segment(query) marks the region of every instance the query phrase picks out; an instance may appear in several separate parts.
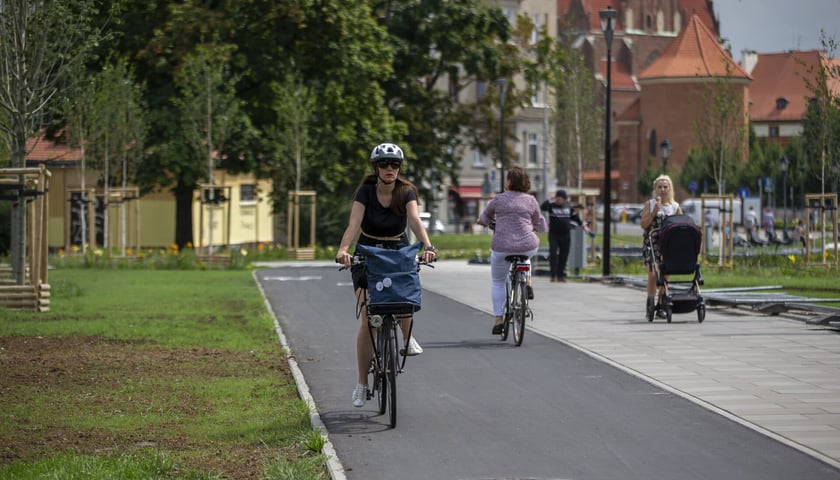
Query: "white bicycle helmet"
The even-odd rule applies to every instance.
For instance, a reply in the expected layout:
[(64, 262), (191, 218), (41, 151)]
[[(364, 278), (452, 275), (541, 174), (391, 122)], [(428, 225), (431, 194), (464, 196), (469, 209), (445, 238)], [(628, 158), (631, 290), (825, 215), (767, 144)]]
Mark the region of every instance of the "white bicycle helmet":
[(379, 160), (386, 159), (390, 159), (397, 160), (401, 163), (404, 159), (404, 155), (402, 149), (394, 143), (383, 143), (376, 146), (372, 151), (370, 157), (370, 162), (373, 163)]

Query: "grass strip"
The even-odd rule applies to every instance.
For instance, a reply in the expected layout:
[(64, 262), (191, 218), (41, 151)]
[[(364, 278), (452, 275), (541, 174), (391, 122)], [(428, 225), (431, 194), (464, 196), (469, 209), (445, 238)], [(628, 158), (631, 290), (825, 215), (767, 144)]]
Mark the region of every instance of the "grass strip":
[(52, 298), (50, 313), (0, 312), (0, 479), (57, 478), (202, 478), (327, 479), (319, 432), (310, 426), (307, 406), (298, 396), (274, 330), (274, 324), (248, 270), (178, 271), (70, 269), (51, 272)]

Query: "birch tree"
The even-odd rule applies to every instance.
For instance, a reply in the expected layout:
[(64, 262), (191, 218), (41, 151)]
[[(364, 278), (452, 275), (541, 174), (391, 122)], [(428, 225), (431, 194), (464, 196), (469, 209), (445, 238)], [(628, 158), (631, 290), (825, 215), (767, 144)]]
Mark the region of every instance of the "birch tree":
[(747, 131), (748, 112), (744, 108), (744, 103), (732, 82), (731, 66), (726, 64), (726, 75), (709, 79), (702, 87), (702, 95), (707, 106), (705, 113), (694, 122), (695, 132), (705, 161), (703, 166), (716, 185), (719, 195), (725, 194), (725, 178), (732, 178), (742, 155)]
[[(232, 76), (228, 67), (228, 60), (236, 47), (229, 45), (202, 44), (197, 46), (193, 54), (187, 56), (181, 69), (176, 75), (175, 81), (182, 95), (175, 101), (181, 111), (184, 135), (197, 159), (196, 169), (204, 172), (209, 186), (209, 221), (208, 225), (209, 241), (208, 246), (209, 252), (213, 253), (213, 204), (221, 199), (216, 197), (214, 185), (215, 154), (223, 150), (230, 137), (233, 125), (237, 122), (240, 115), (240, 100), (236, 97), (235, 84), (237, 79)], [(200, 167), (202, 161), (206, 168)]]
[[(25, 168), (27, 140), (39, 132), (46, 110), (53, 101), (70, 68), (81, 61), (83, 55), (100, 35), (91, 25), (91, 20), (97, 12), (93, 0), (78, 0), (71, 2), (44, 0), (11, 0), (0, 2), (0, 111), (0, 133), (10, 150), (11, 168)], [(14, 281), (21, 286), (25, 283), (26, 235), (26, 220), (25, 201), (21, 199), (13, 203), (11, 218), (11, 262)]]

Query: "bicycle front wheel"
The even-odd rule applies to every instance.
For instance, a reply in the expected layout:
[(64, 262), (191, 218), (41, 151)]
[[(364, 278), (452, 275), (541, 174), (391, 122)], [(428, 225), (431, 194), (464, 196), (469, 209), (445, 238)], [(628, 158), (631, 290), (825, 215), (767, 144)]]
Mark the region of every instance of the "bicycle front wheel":
[(388, 320), (382, 327), (386, 329), (385, 344), (383, 349), (385, 360), (384, 364), (385, 372), (385, 377), (383, 394), (387, 393), (388, 399), (389, 422), (390, 428), (395, 428), (396, 424), (397, 407), (396, 376), (399, 365), (399, 361), (397, 353), (396, 328), (396, 320), (392, 315), (389, 322)]
[(384, 348), (387, 343), (386, 339), (387, 335), (387, 328), (383, 325), (378, 330), (377, 341), (378, 351), (377, 368), (374, 369), (374, 383), (378, 396), (379, 415), (385, 414), (387, 409), (388, 389), (388, 385), (386, 377), (386, 372), (387, 358), (385, 353), (386, 349)]
[(514, 307), (511, 320), (513, 331), (513, 337), (515, 346), (521, 346), (523, 340), (528, 306), (527, 307), (526, 285), (524, 281), (517, 279), (514, 289), (512, 302)]

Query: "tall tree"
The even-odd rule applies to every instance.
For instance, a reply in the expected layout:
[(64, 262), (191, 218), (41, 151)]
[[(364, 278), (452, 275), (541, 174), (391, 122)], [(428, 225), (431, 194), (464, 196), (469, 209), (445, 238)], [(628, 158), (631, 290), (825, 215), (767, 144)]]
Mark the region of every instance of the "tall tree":
[(835, 56), (839, 44), (834, 38), (821, 31), (821, 42), (824, 51), (817, 66), (807, 65), (807, 75), (803, 76), (806, 86), (812, 95), (809, 100), (803, 133), (807, 155), (806, 171), (819, 180), (819, 192), (826, 194), (826, 184), (832, 160), (840, 159), (840, 98), (840, 92), (836, 88), (837, 79), (840, 74), (840, 65)]
[(543, 47), (543, 61), (554, 102), (552, 113), (557, 179), (561, 183), (582, 188), (582, 173), (596, 165), (599, 160), (603, 136), (603, 109), (595, 101), (596, 82), (591, 72), (585, 65), (581, 52), (565, 44), (562, 39), (548, 39), (548, 44)]
[(732, 177), (740, 161), (747, 133), (748, 114), (744, 108), (744, 102), (733, 82), (731, 65), (726, 63), (726, 75), (710, 78), (702, 87), (702, 95), (708, 108), (694, 123), (695, 131), (703, 155), (705, 172), (714, 180), (719, 194), (725, 194), (726, 179)]
[[(45, 0), (12, 0), (0, 2), (0, 76), (3, 80), (0, 90), (0, 133), (9, 147), (12, 168), (25, 167), (26, 147), (29, 138), (37, 134), (45, 119), (45, 114), (68, 71), (83, 58), (89, 47), (99, 40), (99, 33), (90, 22), (97, 12), (95, 0), (79, 0), (72, 2), (61, 2)], [(25, 284), (26, 234), (26, 218), (25, 203), (22, 199), (13, 204), (11, 219), (11, 263), (16, 284)]]
[[(93, 100), (92, 125), (90, 140), (90, 151), (94, 159), (93, 166), (97, 167), (102, 174), (101, 182), (104, 194), (104, 225), (103, 234), (105, 247), (112, 247), (112, 242), (109, 237), (110, 227), (110, 190), (113, 185), (125, 190), (129, 183), (134, 183), (138, 161), (142, 154), (146, 129), (144, 108), (142, 98), (142, 87), (135, 82), (133, 71), (124, 58), (105, 65), (104, 69), (95, 77), (95, 88)], [(125, 202), (120, 202), (120, 246), (124, 253), (126, 246), (126, 217)]]
[[(513, 39), (510, 23), (498, 8), (487, 6), (479, 0), (444, 2), (436, 0), (399, 0), (383, 3), (378, 11), (394, 45), (393, 75), (383, 77), (387, 106), (394, 118), (405, 123), (408, 129), (404, 139), (411, 158), (408, 174), (421, 186), (428, 202), (433, 200), (432, 186), (442, 184), (444, 179), (456, 180), (460, 165), (458, 149), (465, 141), (485, 152), (490, 148), (486, 142), (498, 128), (488, 128), (488, 120), (494, 118), (493, 109), (498, 103), (498, 97), (489, 94), (475, 103), (463, 101), (465, 90), (498, 78), (509, 78), (520, 69), (518, 47), (508, 42)], [(511, 86), (511, 98), (516, 94)], [(515, 107), (513, 100), (508, 107)]]
[[(213, 187), (217, 158), (223, 152), (241, 113), (240, 105), (241, 101), (236, 95), (235, 89), (236, 79), (231, 73), (228, 67), (230, 56), (236, 47), (229, 45), (199, 44), (193, 54), (187, 56), (175, 79), (181, 94), (175, 102), (180, 109), (184, 139), (191, 147), (193, 162), (184, 163), (185, 170), (189, 170), (194, 178), (204, 177), (211, 188), (208, 191), (209, 216), (208, 225), (209, 248), (212, 254), (213, 246), (213, 206), (221, 200), (218, 191)], [(189, 234), (175, 239), (178, 244), (182, 245), (192, 241), (191, 228)], [(191, 208), (189, 208), (190, 219), (183, 219), (179, 224), (192, 225)], [(191, 194), (189, 200), (184, 196), (178, 197), (177, 202), (191, 202)], [(187, 212), (186, 206), (178, 206), (178, 212)]]
[[(148, 146), (140, 174), (144, 190), (159, 188), (170, 190), (180, 199), (176, 216), (177, 243), (184, 243), (192, 228), (190, 202), (196, 182), (200, 180), (193, 168), (194, 155), (180, 134), (181, 112), (176, 105), (181, 93), (174, 81), (174, 74), (203, 39), (213, 39), (216, 44), (236, 45), (228, 64), (229, 74), (237, 79), (235, 89), (245, 121), (233, 126), (236, 132), (218, 154), (218, 167), (233, 172), (255, 171), (262, 177), (285, 177), (290, 171), (273, 171), (276, 144), (266, 136), (271, 127), (286, 121), (276, 115), (272, 82), (282, 81), (286, 72), (294, 67), (317, 101), (312, 114), (313, 134), (321, 154), (309, 161), (310, 167), (300, 180), (339, 194), (319, 196), (319, 226), (319, 242), (334, 241), (341, 231), (336, 222), (345, 222), (349, 195), (367, 165), (364, 161), (372, 145), (383, 138), (397, 138), (405, 129), (393, 121), (386, 108), (380, 81), (390, 75), (392, 52), (384, 28), (378, 24), (367, 0), (327, 0), (315, 3), (297, 0), (276, 2), (270, 0), (207, 2), (149, 2), (142, 0), (127, 0), (117, 27), (120, 34), (110, 46), (129, 56), (146, 88), (144, 97), (149, 107)], [(274, 197), (275, 211), (284, 211), (285, 198)]]

